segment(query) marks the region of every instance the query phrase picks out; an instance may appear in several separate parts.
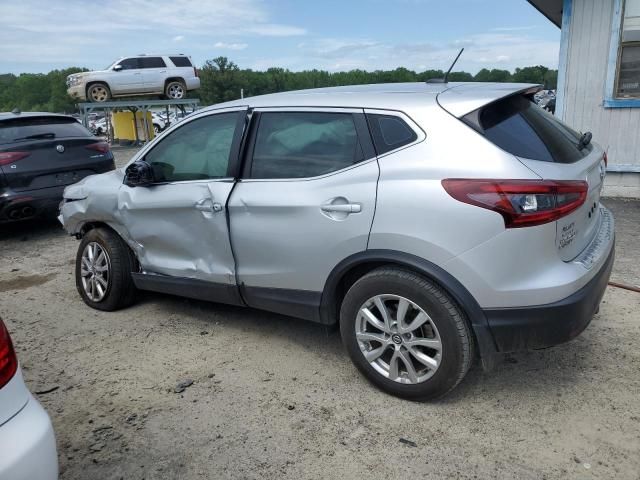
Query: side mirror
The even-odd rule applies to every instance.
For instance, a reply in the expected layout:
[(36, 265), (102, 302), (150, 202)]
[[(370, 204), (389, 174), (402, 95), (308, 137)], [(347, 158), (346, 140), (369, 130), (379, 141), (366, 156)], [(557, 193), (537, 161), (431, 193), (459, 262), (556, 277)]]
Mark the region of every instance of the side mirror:
[(123, 65), (116, 65), (111, 68), (115, 71), (121, 71), (123, 67), (121, 66)]
[(154, 181), (153, 169), (150, 164), (143, 160), (139, 160), (127, 166), (125, 173), (124, 184), (130, 187), (143, 187), (151, 185)]

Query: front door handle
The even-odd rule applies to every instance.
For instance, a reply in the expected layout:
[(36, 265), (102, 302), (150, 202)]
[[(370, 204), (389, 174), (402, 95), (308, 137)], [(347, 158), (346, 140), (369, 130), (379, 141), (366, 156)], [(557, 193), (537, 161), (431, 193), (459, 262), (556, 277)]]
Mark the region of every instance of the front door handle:
[(352, 213), (359, 213), (363, 210), (360, 204), (328, 204), (321, 206), (321, 210), (325, 212), (331, 212)]
[(213, 202), (209, 199), (203, 199), (196, 203), (195, 206), (196, 209), (203, 212), (213, 213), (222, 211), (222, 205), (217, 202)]

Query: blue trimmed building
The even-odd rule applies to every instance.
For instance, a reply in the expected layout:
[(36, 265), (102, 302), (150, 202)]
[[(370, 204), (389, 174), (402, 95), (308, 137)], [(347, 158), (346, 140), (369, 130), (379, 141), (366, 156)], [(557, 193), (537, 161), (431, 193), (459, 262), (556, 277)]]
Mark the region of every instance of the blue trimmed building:
[(605, 184), (605, 195), (634, 197), (640, 197), (640, 0), (527, 0), (538, 10), (561, 29), (561, 38), (556, 115), (578, 130), (593, 132), (595, 140), (608, 150), (609, 163), (607, 180)]

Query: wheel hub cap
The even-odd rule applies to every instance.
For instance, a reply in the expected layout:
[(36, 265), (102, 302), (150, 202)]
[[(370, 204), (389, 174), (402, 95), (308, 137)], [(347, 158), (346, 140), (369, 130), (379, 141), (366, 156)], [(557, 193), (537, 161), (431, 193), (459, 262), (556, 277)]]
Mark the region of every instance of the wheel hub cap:
[(371, 367), (383, 376), (393, 381), (404, 384), (417, 384), (430, 379), (441, 365), (443, 347), (438, 330), (430, 316), (416, 303), (399, 295), (385, 294), (373, 297), (366, 301), (359, 310), (355, 324), (356, 338), (361, 352)]
[(85, 293), (90, 300), (97, 302), (103, 300), (107, 292), (109, 283), (110, 267), (110, 260), (106, 251), (97, 242), (90, 242), (85, 247), (82, 254), (80, 271), (82, 287)]

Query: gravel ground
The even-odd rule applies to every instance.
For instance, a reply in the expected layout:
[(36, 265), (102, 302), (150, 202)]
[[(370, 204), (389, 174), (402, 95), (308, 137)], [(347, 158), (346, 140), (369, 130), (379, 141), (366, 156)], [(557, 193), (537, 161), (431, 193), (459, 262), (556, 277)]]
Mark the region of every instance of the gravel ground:
[[(335, 478), (516, 478), (521, 479), (584, 478), (640, 478), (640, 354), (640, 294), (609, 287), (599, 312), (588, 329), (574, 341), (552, 349), (509, 356), (488, 374), (475, 366), (460, 386), (445, 399), (434, 403), (414, 403), (390, 397), (370, 386), (355, 370), (342, 348), (338, 333), (313, 324), (268, 313), (148, 293), (132, 308), (110, 314), (91, 310), (78, 298), (73, 279), (73, 266), (77, 243), (53, 223), (40, 222), (0, 228), (0, 312), (11, 332), (31, 391), (57, 390), (37, 396), (51, 416), (56, 430), (62, 479)], [(617, 217), (617, 258), (612, 279), (639, 285), (640, 201), (604, 200)], [(131, 150), (118, 151), (120, 165)]]

